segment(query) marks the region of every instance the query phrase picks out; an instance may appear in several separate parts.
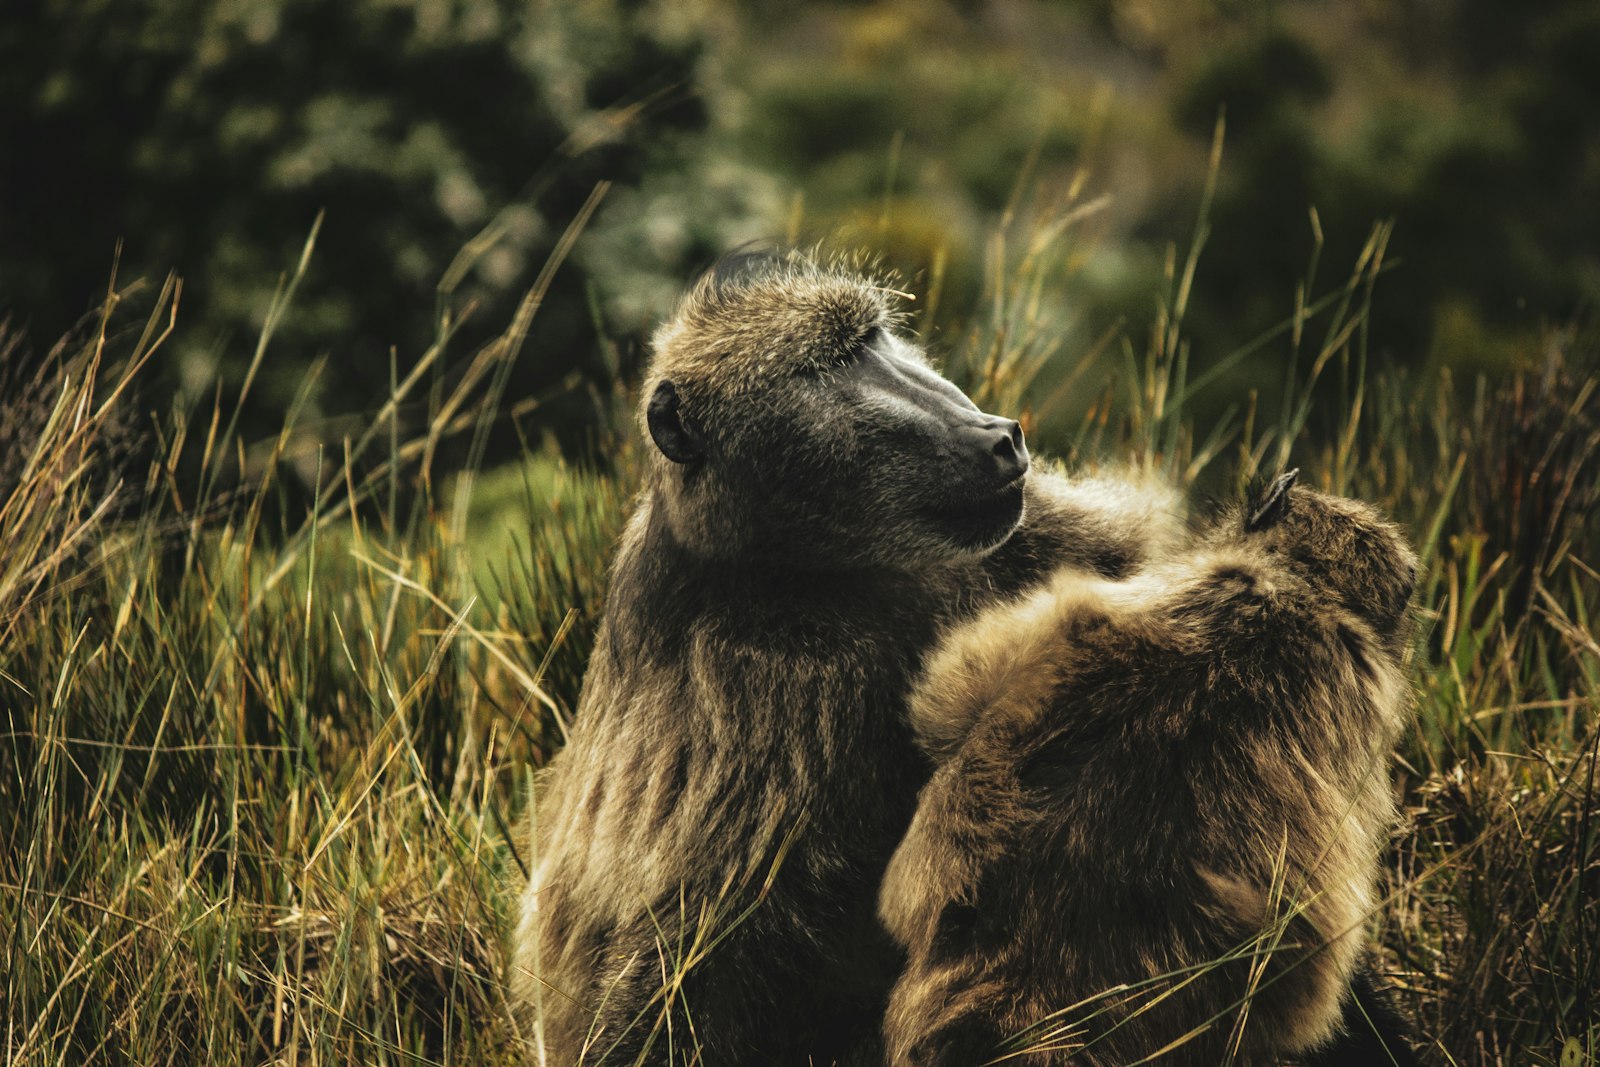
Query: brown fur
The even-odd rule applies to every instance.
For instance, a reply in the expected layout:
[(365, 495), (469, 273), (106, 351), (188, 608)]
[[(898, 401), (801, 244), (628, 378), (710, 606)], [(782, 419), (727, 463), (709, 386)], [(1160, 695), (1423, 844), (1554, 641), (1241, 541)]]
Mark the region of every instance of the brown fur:
[[(905, 697), (940, 627), (1030, 583), (1064, 560), (1120, 574), (1180, 529), (1159, 498), (1071, 484), (1050, 473), (1028, 473), (1021, 524), (1002, 545), (955, 546), (917, 517), (959, 478), (941, 450), (897, 445), (892, 408), (855, 405), (833, 368), (869, 339), (895, 358), (897, 368), (953, 404), (958, 394), (930, 372), (915, 346), (895, 336), (883, 292), (851, 272), (790, 258), (755, 269), (722, 270), (696, 287), (656, 339), (645, 410), (663, 381), (675, 387), (683, 439), (704, 450), (704, 462), (676, 463), (655, 455), (614, 565), (606, 611), (570, 741), (543, 776), (535, 813), (534, 870), (516, 939), (513, 978), (536, 1023), (544, 1063), (881, 1063), (880, 1021), (899, 958), (874, 916), (879, 877), (908, 822), (928, 770), (906, 723)], [(1150, 518), (1134, 524), (1118, 508)]]
[(1020, 1064), (1122, 1065), (1150, 1057), (1172, 1064), (1272, 1064), (1332, 1037), (1372, 908), (1379, 853), (1393, 815), (1387, 760), (1408, 709), (1400, 664), (1415, 560), (1399, 533), (1365, 505), (1294, 489), (1287, 516), (1269, 529), (1247, 534), (1240, 515), (1229, 516), (1195, 550), (1118, 582), (1063, 568), (1041, 592), (988, 610), (952, 632), (932, 658), (910, 708), (921, 741), (941, 762), (884, 880), (881, 914), (911, 959), (893, 994), (886, 1026), (891, 1064), (970, 1064), (1025, 1049)]

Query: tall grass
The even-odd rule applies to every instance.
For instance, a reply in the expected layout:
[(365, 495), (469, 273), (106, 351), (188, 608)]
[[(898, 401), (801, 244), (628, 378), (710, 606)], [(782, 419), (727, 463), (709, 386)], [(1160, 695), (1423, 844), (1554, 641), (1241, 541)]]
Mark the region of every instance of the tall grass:
[[(0, 930), (3, 934), (6, 1063), (512, 1062), (519, 1040), (501, 986), (500, 941), (508, 900), (507, 810), (522, 768), (548, 754), (550, 724), (576, 697), (571, 665), (543, 684), (569, 626), (529, 626), (536, 615), (486, 610), (472, 574), (464, 472), (436, 486), (431, 460), (451, 438), (475, 438), (497, 407), (498, 372), (515, 354), (545, 278), (504, 335), (448, 375), (429, 376), (449, 345), (450, 319), (442, 314), (440, 339), (362, 435), (308, 448), (289, 411), (282, 435), (254, 446), (238, 439), (232, 411), (220, 401), (198, 421), (179, 414), (160, 421), (142, 485), (103, 477), (102, 447), (136, 378), (176, 312), (173, 287), (131, 345), (114, 295), (94, 329), (61, 351), (49, 376), (10, 413), (33, 430), (0, 502), (0, 533), (7, 547), (0, 575), (0, 838)], [(520, 593), (562, 619), (598, 577), (610, 535), (549, 509), (531, 517), (538, 562), (516, 573)], [(289, 311), (304, 259), (269, 316), (251, 377), (271, 344), (271, 325)], [(605, 479), (580, 482), (578, 515), (607, 498)], [(558, 564), (546, 562), (543, 545), (582, 545)], [(309, 459), (313, 485), (292, 484)]]
[[(547, 276), (497, 343), (457, 358), (445, 292), (438, 341), (361, 434), (312, 444), (291, 409), (276, 440), (241, 442), (227, 401), (133, 425), (137, 379), (179, 314), (174, 286), (131, 328), (115, 295), (97, 324), (61, 350), (12, 418), (0, 495), (0, 880), (5, 1063), (517, 1063), (523, 1035), (505, 997), (503, 946), (522, 872), (514, 835), (528, 776), (560, 743), (603, 602), (605, 569), (631, 490), (628, 445), (611, 473), (576, 471), (546, 452), (479, 478), (472, 463)], [(1409, 525), (1424, 557), (1423, 634), (1413, 658), (1420, 718), (1401, 755), (1407, 825), (1397, 839), (1379, 928), (1383, 962), (1444, 1064), (1595, 1063), (1600, 900), (1595, 714), (1600, 697), (1600, 531), (1595, 349), (1575, 336), (1555, 336), (1543, 362), (1492, 384), (1372, 368), (1366, 314), (1384, 266), (1385, 228), (1326, 285), (1315, 255), (1284, 323), (1250, 347), (1282, 353), (1281, 403), (1244, 394), (1225, 418), (1197, 427), (1193, 405), (1241, 355), (1194, 360), (1182, 327), (1192, 276), (1203, 267), (1204, 210), (1193, 247), (1170, 256), (1169, 286), (1147, 328), (1066, 353), (1048, 294), (1080, 261), (1076, 224), (1093, 210), (1074, 196), (1003, 219), (989, 257), (990, 290), (981, 306), (960, 311), (949, 367), (988, 405), (1028, 412), (1039, 445), (1074, 460), (1129, 459), (1225, 494), (1259, 470), (1297, 463), (1312, 484), (1373, 499)], [(272, 324), (293, 313), (294, 273), (268, 318), (255, 365), (270, 351)], [(470, 462), (450, 478), (436, 475), (437, 457), (454, 440)]]

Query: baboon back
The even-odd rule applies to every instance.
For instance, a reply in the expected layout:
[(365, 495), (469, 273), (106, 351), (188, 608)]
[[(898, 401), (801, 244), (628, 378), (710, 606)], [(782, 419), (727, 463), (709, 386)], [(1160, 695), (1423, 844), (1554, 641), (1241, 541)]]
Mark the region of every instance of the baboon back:
[(1013, 1052), (1025, 1063), (1127, 1064), (1165, 1051), (1161, 1063), (1265, 1065), (1310, 1049), (1334, 1035), (1374, 899), (1378, 855), (1393, 812), (1385, 767), (1407, 709), (1399, 663), (1415, 560), (1395, 530), (1364, 506), (1295, 490), (1287, 517), (1246, 532), (1235, 513), (1196, 548), (1118, 584), (1065, 570), (1031, 598), (994, 609), (957, 629), (934, 656), (913, 702), (913, 719), (932, 751), (945, 754), (885, 879), (882, 913), (911, 958), (887, 1013), (891, 1064), (947, 1062), (948, 1035), (988, 1030), (998, 1041), (973, 1062)]

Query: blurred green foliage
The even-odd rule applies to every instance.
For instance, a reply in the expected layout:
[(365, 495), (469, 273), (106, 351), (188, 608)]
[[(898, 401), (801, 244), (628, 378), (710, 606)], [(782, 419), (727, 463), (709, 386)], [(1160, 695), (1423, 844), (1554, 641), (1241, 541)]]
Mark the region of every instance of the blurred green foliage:
[[(437, 288), (458, 252), (487, 228), (493, 237), (447, 299), (456, 317), (474, 307), (455, 342), (464, 348), (499, 331), (559, 237), (599, 182), (635, 183), (648, 168), (675, 167), (705, 120), (703, 104), (687, 87), (700, 45), (636, 3), (570, 4), (497, 0), (350, 0), (181, 0), (156, 4), (48, 1), (7, 7), (0, 24), (0, 301), (42, 341), (60, 333), (105, 290), (117, 244), (122, 243), (121, 279), (182, 275), (185, 329), (171, 350), (172, 381), (205, 399), (217, 369), (231, 388), (242, 376), (281, 275), (293, 268), (316, 217), (325, 214), (295, 315), (278, 330), (271, 362), (253, 398), (257, 433), (272, 429), (316, 356), (330, 356), (309, 396), (311, 416), (373, 409), (389, 393), (392, 347), (402, 376), (439, 332), (443, 310)], [(582, 267), (559, 272), (537, 322), (544, 359), (520, 362), (517, 395), (547, 391), (577, 369), (593, 379), (606, 376)]]
[[(1060, 3), (761, 4), (739, 49), (740, 81), (747, 94), (746, 149), (790, 177), (815, 221), (888, 249), (891, 264), (932, 273), (939, 249), (949, 253), (944, 306), (959, 320), (977, 297), (981, 241), (995, 215), (1031, 197), (1106, 198), (1104, 209), (1075, 239), (1095, 262), (1056, 294), (1080, 349), (1116, 323), (1146, 320), (1156, 295), (1169, 289), (1170, 249), (1187, 250), (1207, 178), (1207, 156), (1219, 118), (1225, 126), (1225, 152), (1186, 320), (1197, 368), (1213, 365), (1295, 314), (1299, 286), (1307, 303), (1344, 276), (1378, 221), (1395, 222), (1370, 325), (1374, 355), (1390, 362), (1498, 370), (1537, 358), (1547, 330), (1584, 316), (1600, 292), (1600, 80), (1600, 7), (1574, 0), (1503, 6), (1487, 0), (1444, 0), (1426, 7), (1382, 0), (1336, 5), (1284, 0), (1089, 0)], [(1273, 403), (1289, 347), (1268, 345), (1218, 380), (1224, 396), (1269, 383), (1262, 402)]]
[(168, 385), (200, 400), (242, 376), (280, 276), (293, 266), (315, 217), (326, 214), (294, 316), (280, 330), (245, 419), (259, 434), (304, 389), (303, 432), (332, 442), (389, 392), (392, 350), (401, 376), (452, 319), (467, 318), (450, 343), (466, 351), (500, 330), (597, 183), (614, 182), (545, 296), (506, 393), (526, 436), (554, 433), (569, 449), (594, 437), (595, 397), (636, 368), (645, 335), (692, 271), (741, 241), (833, 239), (879, 252), (923, 298), (915, 324), (933, 337), (972, 318), (994, 264), (1014, 255), (990, 241), (1009, 211), (1075, 209), (1068, 271), (1042, 296), (1068, 350), (1082, 350), (1171, 294), (1173, 262), (1190, 245), (1218, 116), (1225, 117), (1225, 152), (1186, 321), (1195, 368), (1227, 364), (1203, 410), (1258, 388), (1270, 408), (1291, 352), (1281, 342), (1229, 359), (1345, 276), (1378, 220), (1395, 220), (1369, 326), (1376, 359), (1494, 370), (1534, 358), (1547, 328), (1581, 318), (1600, 290), (1600, 8), (1581, 0), (1314, 3), (1309, 0), (885, 0), (829, 3), (624, 0), (176, 0), (158, 5), (44, 0), (0, 15), (0, 300), (42, 348), (104, 289), (119, 240), (122, 279), (178, 271), (185, 280), (181, 334), (163, 351)]
[(1284, 286), (1302, 270), (1308, 245), (1307, 205), (1316, 205), (1335, 261), (1347, 259), (1374, 218), (1397, 220), (1390, 252), (1399, 266), (1381, 285), (1372, 328), (1379, 349), (1405, 362), (1427, 358), (1488, 370), (1535, 354), (1542, 327), (1566, 321), (1600, 295), (1600, 215), (1593, 192), (1600, 177), (1600, 13), (1594, 5), (1551, 0), (1519, 7), (1511, 20), (1502, 5), (1462, 0), (1441, 6), (1440, 19), (1419, 23), (1399, 5), (1373, 5), (1359, 43), (1381, 57), (1382, 69), (1367, 73), (1376, 61), (1341, 56), (1339, 39), (1277, 20), (1224, 49), (1184, 85), (1174, 112), (1192, 137), (1208, 136), (1215, 116), (1226, 108), (1229, 158), (1213, 217), (1214, 239), (1194, 302), (1208, 329), (1236, 343), (1266, 322), (1287, 303)]

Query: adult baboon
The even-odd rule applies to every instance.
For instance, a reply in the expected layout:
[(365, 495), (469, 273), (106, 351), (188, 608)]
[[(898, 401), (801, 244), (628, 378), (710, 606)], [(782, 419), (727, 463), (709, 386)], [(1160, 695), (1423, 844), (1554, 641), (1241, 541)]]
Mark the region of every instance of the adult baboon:
[(607, 606), (569, 742), (546, 773), (535, 808), (534, 869), (517, 935), (514, 969), (524, 1002), (537, 1004), (548, 1063), (786, 1063), (881, 1062), (880, 1022), (899, 956), (875, 919), (877, 885), (928, 773), (905, 722), (905, 700), (923, 656), (942, 626), (1068, 562), (1120, 574), (1178, 527), (1171, 493), (1032, 473), (1018, 423), (982, 413), (895, 330), (885, 291), (856, 273), (793, 256), (730, 260), (699, 283), (656, 337), (641, 417), (653, 447), (643, 488), (613, 567)]
[(1010, 1053), (1018, 1064), (1126, 1065), (1137, 1062), (1264, 1067), (1333, 1041), (1374, 902), (1380, 852), (1394, 815), (1387, 761), (1410, 709), (1401, 667), (1416, 560), (1397, 530), (1366, 505), (1291, 487), (1291, 475), (1280, 478), (1252, 508), (1233, 510), (1197, 546), (1116, 583), (1065, 568), (1031, 596), (992, 608), (956, 629), (934, 654), (910, 706), (919, 741), (940, 763), (884, 879), (881, 914), (910, 957), (886, 1017), (890, 1064), (970, 1066)]

